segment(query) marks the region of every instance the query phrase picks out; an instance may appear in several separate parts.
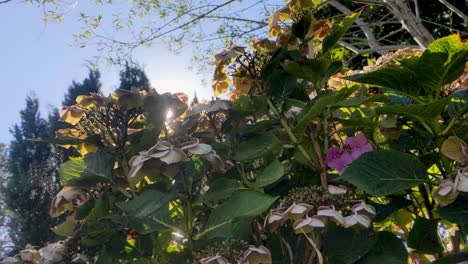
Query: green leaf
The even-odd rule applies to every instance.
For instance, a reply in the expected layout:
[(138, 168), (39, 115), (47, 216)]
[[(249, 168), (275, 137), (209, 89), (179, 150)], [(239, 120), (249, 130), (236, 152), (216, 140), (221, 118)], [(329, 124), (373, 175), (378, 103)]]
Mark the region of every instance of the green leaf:
[(267, 210), (277, 198), (252, 190), (247, 189), (237, 191), (232, 195), (230, 199), (216, 207), (210, 215), (207, 224), (205, 231), (201, 234), (207, 234), (209, 238), (220, 237), (232, 237), (233, 233), (232, 224), (235, 219), (257, 216)]
[(356, 12), (344, 18), (344, 19), (341, 23), (337, 24), (335, 24), (331, 33), (323, 40), (322, 45), (322, 49), (321, 54), (325, 54), (332, 50), (332, 49), (351, 27), (354, 22), (358, 17), (360, 14), (360, 12)]
[(453, 35), (441, 38), (431, 43), (421, 56), (417, 70), (417, 74), (421, 84), (428, 93), (432, 94), (439, 93), (442, 86), (452, 82), (458, 78), (464, 71), (464, 67), (468, 57), (468, 42), (463, 42), (458, 34)]
[(403, 242), (392, 233), (390, 232), (385, 231), (376, 233), (377, 241), (373, 248), (362, 258), (356, 264), (372, 264), (376, 263), (383, 264), (406, 264), (408, 259), (408, 253)]
[(350, 228), (339, 228), (333, 229), (325, 234), (323, 244), (325, 253), (330, 257), (330, 263), (338, 263), (351, 264), (356, 262), (371, 250), (376, 242), (376, 236), (370, 230), (357, 230)]
[(95, 200), (88, 200), (88, 201), (79, 207), (75, 210), (75, 219), (78, 220), (82, 220), (86, 218), (94, 207), (95, 203)]
[(439, 100), (432, 102), (424, 104), (398, 105), (387, 105), (376, 109), (376, 113), (381, 114), (396, 114), (413, 117), (424, 120), (431, 121), (438, 117), (444, 110), (449, 102), (450, 102), (448, 98), (443, 100)]
[(308, 60), (304, 62), (289, 61), (285, 61), (283, 65), (284, 69), (289, 73), (295, 76), (295, 77), (310, 81), (315, 84), (321, 79), (326, 71), (327, 71), (331, 61), (327, 58), (317, 58), (315, 59)]
[(205, 195), (202, 196), (204, 201), (207, 202), (216, 202), (227, 198), (231, 196), (232, 193), (243, 188), (237, 180), (233, 179), (220, 178), (215, 180), (214, 180), (212, 184), (210, 184), (210, 188)]
[(54, 233), (60, 236), (65, 237), (72, 237), (74, 234), (74, 230), (76, 225), (76, 221), (74, 220), (70, 220), (63, 222), (57, 226), (55, 226), (52, 230)]
[(461, 264), (465, 262), (468, 258), (468, 252), (462, 252), (464, 253), (460, 253), (450, 254), (445, 256), (432, 262), (432, 264), (452, 264), (456, 263)]
[(440, 207), (437, 211), (440, 216), (445, 219), (451, 222), (459, 224), (467, 224), (468, 222), (468, 196), (465, 196), (459, 195), (455, 202), (443, 207)]
[(118, 207), (128, 215), (138, 218), (143, 218), (147, 217), (151, 215), (160, 209), (170, 201), (173, 197), (173, 195), (169, 195), (160, 191), (152, 189), (147, 189), (132, 199), (127, 201), (121, 202), (116, 203), (117, 208)]
[(263, 171), (261, 174), (256, 177), (256, 181), (248, 184), (253, 188), (261, 188), (269, 185), (274, 183), (280, 179), (284, 174), (284, 169), (282, 165), (278, 160), (275, 160), (267, 166)]
[(251, 160), (259, 158), (265, 155), (270, 153), (281, 146), (281, 143), (278, 138), (274, 135), (270, 133), (266, 133), (257, 135), (248, 138), (247, 141), (243, 142), (235, 147), (233, 151), (233, 159), (240, 161)]
[(300, 114), (297, 118), (297, 123), (295, 128), (297, 133), (302, 133), (307, 126), (307, 125), (311, 123), (313, 119), (321, 114), (327, 107), (331, 107), (332, 105), (344, 100), (350, 96), (356, 89), (342, 89), (336, 94), (331, 95), (327, 94), (323, 94), (319, 95), (312, 100), (308, 102)]
[(268, 84), (271, 90), (271, 94), (276, 97), (286, 97), (293, 93), (295, 88), (296, 88), (297, 79), (293, 76), (289, 74), (286, 72), (278, 70), (275, 70), (269, 77), (267, 81)]
[(353, 107), (358, 106), (366, 102), (372, 98), (370, 97), (352, 97), (337, 103), (332, 106), (335, 107)]
[(373, 202), (369, 203), (376, 208), (376, 214), (373, 220), (376, 222), (380, 222), (386, 220), (388, 216), (397, 211), (408, 206), (412, 205), (412, 202), (404, 198), (400, 197), (396, 197), (391, 199), (390, 203), (386, 204), (382, 204), (372, 203)]
[(240, 132), (241, 136), (245, 136), (251, 134), (259, 133), (264, 132), (267, 130), (270, 130), (276, 126), (280, 123), (276, 120), (264, 120), (252, 125), (246, 125), (242, 127), (239, 130), (239, 134)]
[(114, 198), (109, 196), (104, 196), (99, 199), (95, 201), (94, 206), (90, 211), (87, 217), (86, 216), (86, 220), (93, 220), (109, 215), (110, 211), (112, 208), (114, 202)]
[(311, 123), (313, 119), (323, 112), (327, 107), (332, 105), (336, 103), (337, 102), (337, 98), (336, 94), (331, 96), (326, 96), (319, 98), (320, 99), (310, 101), (302, 111), (298, 118), (297, 117), (298, 122), (295, 128), (299, 133), (303, 131), (307, 126), (307, 125)]
[(454, 118), (461, 114), (466, 113), (468, 110), (468, 89), (464, 89), (455, 91), (452, 95), (451, 101), (450, 102), (447, 108), (448, 115), (452, 118)]
[(370, 72), (344, 77), (346, 79), (350, 81), (367, 84), (375, 85), (383, 87), (388, 88), (408, 94), (417, 96), (421, 94), (421, 89), (415, 81), (417, 78), (416, 74), (411, 70), (399, 67), (394, 66), (381, 68)]
[(80, 237), (80, 242), (87, 246), (92, 247), (104, 244), (112, 238), (115, 234), (115, 230), (110, 228), (105, 224), (100, 222), (94, 221), (90, 221), (92, 222), (87, 222), (82, 231)]
[(311, 15), (302, 15), (300, 19), (291, 26), (292, 33), (298, 38), (301, 39), (305, 39), (306, 36), (309, 31), (310, 27), (311, 27), (312, 17)]
[(413, 155), (390, 150), (377, 150), (371, 152), (365, 153), (355, 160), (352, 163), (345, 171), (340, 179), (347, 181), (360, 188), (372, 195), (379, 196), (384, 196), (396, 193), (423, 183), (428, 179), (424, 165)]
[(114, 163), (114, 159), (110, 153), (100, 150), (95, 153), (89, 153), (83, 158), (73, 158), (68, 161), (63, 163), (59, 171), (60, 177), (62, 184), (70, 186), (75, 185), (95, 184), (97, 182), (112, 182), (112, 175)]
[(433, 254), (440, 253), (444, 251), (444, 249), (439, 238), (437, 228), (438, 224), (438, 220), (434, 219), (426, 219), (421, 217), (417, 217), (410, 232), (408, 236), (408, 247), (409, 247), (415, 250), (415, 252), (425, 254)]

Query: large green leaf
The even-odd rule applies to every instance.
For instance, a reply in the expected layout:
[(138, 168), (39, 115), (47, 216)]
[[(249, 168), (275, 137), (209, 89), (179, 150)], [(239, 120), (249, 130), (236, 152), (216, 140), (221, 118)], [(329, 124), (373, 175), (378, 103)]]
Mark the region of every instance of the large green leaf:
[(308, 60), (304, 62), (290, 61), (284, 62), (283, 66), (286, 71), (298, 78), (304, 79), (309, 81), (315, 84), (322, 78), (324, 74), (327, 70), (330, 64), (330, 60), (327, 58), (317, 58), (315, 59)]
[(128, 215), (139, 218), (143, 218), (147, 217), (151, 215), (160, 209), (170, 201), (173, 197), (170, 195), (157, 190), (151, 189), (147, 189), (140, 194), (134, 197), (133, 199), (122, 202), (115, 203), (117, 207), (118, 207)]
[(370, 251), (374, 246), (376, 242), (376, 236), (370, 230), (355, 230), (351, 228), (337, 228), (329, 231), (325, 234), (323, 244), (325, 253), (330, 257), (330, 263), (336, 263), (351, 264), (356, 262)]
[(466, 88), (464, 89), (455, 91), (452, 95), (451, 101), (450, 102), (447, 108), (447, 111), (450, 117), (453, 118), (457, 117), (459, 115), (466, 114), (468, 111), (468, 89)]
[(405, 116), (416, 117), (416, 118), (431, 121), (438, 117), (444, 110), (449, 102), (449, 99), (442, 99), (444, 100), (439, 100), (432, 102), (424, 104), (399, 105), (387, 105), (376, 109), (377, 114), (397, 114)]
[(438, 210), (439, 215), (443, 218), (451, 222), (459, 224), (468, 224), (468, 196), (464, 196), (460, 195), (456, 200), (456, 201), (446, 206), (442, 207), (441, 206)]
[(424, 165), (413, 155), (390, 150), (376, 150), (362, 155), (351, 164), (345, 171), (340, 179), (347, 181), (360, 188), (372, 195), (379, 196), (384, 196), (396, 193), (418, 185), (426, 181), (427, 177), (426, 171)]
[(216, 202), (227, 198), (231, 196), (232, 193), (238, 190), (243, 189), (244, 189), (237, 180), (234, 179), (220, 178), (215, 180), (214, 179), (213, 183), (210, 183), (210, 188), (205, 195), (201, 196), (203, 197), (203, 201), (208, 202)]
[(325, 54), (332, 50), (332, 49), (345, 34), (351, 27), (354, 22), (356, 19), (360, 14), (360, 12), (355, 12), (357, 13), (353, 13), (345, 18), (341, 23), (337, 24), (335, 24), (331, 33), (323, 40), (322, 45), (322, 49), (321, 54)]
[(208, 238), (221, 237), (232, 237), (233, 233), (232, 224), (235, 219), (251, 217), (257, 216), (267, 210), (277, 198), (265, 194), (254, 190), (247, 189), (237, 191), (232, 195), (230, 199), (216, 207), (210, 215), (205, 230), (202, 234), (207, 234)]
[(75, 220), (69, 220), (64, 222), (63, 222), (52, 229), (53, 232), (58, 235), (64, 237), (71, 237), (74, 235), (74, 231), (77, 223)]
[(256, 181), (249, 184), (251, 187), (256, 188), (261, 188), (276, 182), (277, 181), (284, 175), (284, 169), (282, 165), (278, 160), (275, 160), (267, 166), (256, 178)]
[(421, 56), (417, 70), (417, 74), (421, 84), (427, 92), (432, 94), (439, 93), (442, 86), (456, 80), (464, 71), (464, 67), (468, 57), (468, 42), (463, 42), (459, 35), (453, 35), (441, 38), (431, 43)]
[(276, 97), (286, 97), (293, 93), (295, 88), (296, 88), (297, 79), (293, 76), (284, 71), (276, 70), (269, 76), (267, 82), (271, 90), (271, 94)]
[(319, 98), (320, 99), (310, 101), (302, 111), (300, 115), (297, 118), (298, 122), (296, 126), (296, 131), (301, 132), (307, 127), (307, 125), (311, 123), (313, 119), (323, 112), (326, 108), (336, 103), (338, 100), (336, 95), (329, 95), (331, 96), (326, 96)]
[(444, 249), (439, 238), (438, 231), (437, 232), (438, 220), (436, 219), (426, 219), (421, 217), (417, 217), (410, 232), (408, 236), (408, 247), (413, 248), (417, 253), (428, 254), (442, 253)]
[(89, 153), (83, 158), (73, 158), (68, 161), (63, 163), (59, 171), (61, 181), (63, 185), (78, 185), (93, 184), (97, 182), (112, 182), (112, 175), (114, 163), (114, 159), (110, 153), (100, 150), (95, 153)]
[(375, 85), (383, 87), (392, 89), (396, 91), (400, 91), (408, 94), (417, 96), (421, 94), (421, 88), (418, 86), (416, 74), (411, 70), (399, 67), (394, 66), (388, 67), (380, 68), (374, 71), (369, 72), (345, 77), (345, 79), (356, 82), (367, 84)]
[(238, 161), (251, 160), (259, 158), (266, 154), (270, 154), (274, 150), (281, 146), (281, 143), (278, 138), (274, 135), (270, 133), (265, 133), (257, 135), (250, 137), (244, 142), (235, 147), (233, 155), (233, 159)]
[(380, 222), (386, 220), (388, 216), (399, 210), (408, 206), (412, 205), (411, 201), (401, 197), (397, 196), (397, 197), (392, 198), (388, 204), (380, 204), (371, 202), (370, 204), (375, 207), (376, 211), (376, 214), (373, 220), (376, 222)]
[(377, 263), (382, 264), (406, 264), (408, 259), (408, 253), (402, 241), (398, 238), (391, 232), (384, 231), (376, 233), (376, 242), (373, 248), (362, 258), (356, 263), (361, 264), (373, 264)]

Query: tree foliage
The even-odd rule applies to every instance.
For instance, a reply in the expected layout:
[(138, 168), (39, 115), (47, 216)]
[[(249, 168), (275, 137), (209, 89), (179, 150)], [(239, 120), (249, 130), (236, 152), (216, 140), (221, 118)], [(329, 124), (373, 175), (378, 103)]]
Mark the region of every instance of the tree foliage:
[(83, 95), (93, 93), (99, 93), (102, 85), (100, 81), (100, 72), (97, 70), (91, 70), (90, 68), (88, 76), (84, 79), (82, 83), (74, 81), (72, 83), (68, 89), (68, 91), (65, 95), (62, 105), (67, 106), (72, 105), (76, 103), (76, 99), (79, 95)]
[(117, 89), (130, 91), (132, 87), (136, 87), (141, 89), (147, 91), (149, 90), (151, 85), (149, 80), (144, 71), (140, 66), (136, 65), (130, 65), (128, 61), (127, 61), (124, 67), (120, 72), (120, 85)]
[(13, 226), (10, 229), (12, 240), (18, 243), (17, 246), (24, 246), (28, 243), (41, 245), (53, 238), (53, 234), (49, 229), (54, 225), (55, 221), (48, 216), (48, 209), (51, 199), (59, 187), (56, 182), (57, 175), (54, 173), (57, 164), (54, 163), (53, 147), (47, 144), (37, 144), (31, 140), (35, 138), (51, 137), (49, 124), (40, 116), (38, 99), (29, 96), (26, 100), (26, 107), (20, 112), (21, 122), (13, 127), (11, 131), (14, 138), (9, 146), (8, 163), (9, 174), (3, 189), (3, 193), (7, 206), (14, 212), (12, 222)]

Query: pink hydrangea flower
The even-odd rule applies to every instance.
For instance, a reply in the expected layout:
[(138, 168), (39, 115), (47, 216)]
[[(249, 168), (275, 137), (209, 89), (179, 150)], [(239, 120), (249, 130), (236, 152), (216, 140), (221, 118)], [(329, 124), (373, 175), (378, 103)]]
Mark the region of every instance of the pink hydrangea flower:
[(353, 159), (351, 155), (348, 151), (343, 150), (336, 147), (331, 147), (328, 151), (326, 157), (328, 164), (329, 167), (333, 169), (337, 169), (341, 175), (345, 168), (351, 163)]
[(346, 140), (346, 145), (344, 149), (335, 147), (332, 147), (328, 149), (326, 157), (329, 167), (333, 169), (337, 169), (340, 175), (341, 175), (350, 163), (364, 153), (369, 152), (373, 150), (372, 145), (368, 141), (364, 134), (360, 134), (353, 137), (348, 137)]
[(368, 141), (364, 134), (360, 134), (353, 137), (349, 137), (346, 139), (346, 143), (351, 149), (351, 155), (353, 159), (353, 160), (358, 158), (361, 155), (367, 152), (369, 152), (373, 150), (372, 146)]

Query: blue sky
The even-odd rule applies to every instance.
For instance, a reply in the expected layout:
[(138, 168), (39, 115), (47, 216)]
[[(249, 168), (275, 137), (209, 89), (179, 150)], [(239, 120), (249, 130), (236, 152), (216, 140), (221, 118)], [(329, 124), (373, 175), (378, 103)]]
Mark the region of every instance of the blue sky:
[[(0, 50), (0, 89), (2, 96), (0, 96), (0, 142), (8, 143), (12, 139), (8, 131), (15, 123), (19, 122), (19, 112), (24, 106), (26, 96), (34, 94), (39, 98), (41, 105), (41, 110), (44, 115), (53, 107), (59, 107), (64, 94), (73, 80), (80, 81), (88, 75), (87, 61), (97, 54), (95, 47), (81, 49), (74, 46), (72, 34), (79, 31), (80, 25), (75, 19), (77, 14), (70, 13), (62, 24), (50, 23), (46, 25), (41, 20), (43, 15), (37, 7), (25, 4), (21, 1), (14, 1), (0, 6)], [(182, 51), (177, 55), (171, 53), (162, 43), (155, 43), (152, 48), (137, 50), (134, 57), (144, 68), (154, 87), (160, 92), (183, 92), (192, 95), (195, 88), (201, 97), (210, 98), (212, 94), (210, 87), (203, 87), (202, 78), (206, 79), (210, 76), (200, 76), (195, 72), (187, 69), (190, 65), (192, 51), (190, 47)], [(103, 65), (99, 67), (102, 74), (103, 91), (107, 94), (118, 85), (118, 68)], [(115, 11), (108, 7), (109, 14)]]

